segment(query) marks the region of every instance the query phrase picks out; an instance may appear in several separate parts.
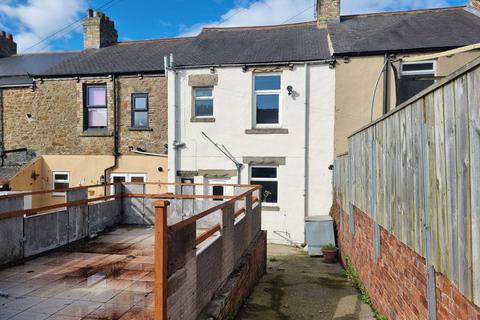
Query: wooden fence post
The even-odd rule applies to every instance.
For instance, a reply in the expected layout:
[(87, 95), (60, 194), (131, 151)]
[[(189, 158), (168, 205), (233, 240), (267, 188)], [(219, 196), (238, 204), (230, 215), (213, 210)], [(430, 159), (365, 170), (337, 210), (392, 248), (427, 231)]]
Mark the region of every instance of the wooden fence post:
[(155, 320), (167, 320), (167, 272), (168, 274), (167, 265), (167, 241), (168, 237), (167, 230), (167, 210), (170, 203), (167, 201), (159, 201), (154, 203), (155, 211), (155, 249), (154, 254), (155, 282), (155, 288), (154, 292), (155, 300)]

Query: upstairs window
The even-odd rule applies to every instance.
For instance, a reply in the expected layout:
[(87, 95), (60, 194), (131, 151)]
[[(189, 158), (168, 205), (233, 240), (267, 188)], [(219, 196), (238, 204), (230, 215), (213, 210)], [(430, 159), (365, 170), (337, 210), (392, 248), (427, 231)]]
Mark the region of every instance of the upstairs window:
[(194, 88), (194, 117), (213, 117), (213, 88)]
[(53, 189), (56, 191), (52, 193), (54, 194), (52, 195), (60, 196), (64, 196), (65, 192), (60, 191), (60, 192), (56, 190), (61, 190), (68, 189), (69, 187), (69, 172), (53, 172), (53, 178), (52, 176), (53, 185)]
[(251, 167), (250, 182), (252, 184), (258, 185), (262, 185), (262, 202), (270, 204), (274, 204), (278, 203), (278, 182), (277, 167), (264, 167), (255, 166)]
[(132, 128), (149, 128), (148, 103), (148, 94), (132, 94)]
[(280, 105), (281, 83), (281, 75), (255, 75), (255, 124), (261, 125), (280, 124)]
[(431, 85), (435, 83), (436, 65), (436, 61), (421, 61), (419, 62), (405, 62), (401, 63), (400, 76), (397, 89), (397, 104), (400, 104), (404, 102), (417, 94)]
[(106, 86), (104, 85), (86, 86), (85, 113), (85, 130), (98, 129), (107, 129), (107, 99)]

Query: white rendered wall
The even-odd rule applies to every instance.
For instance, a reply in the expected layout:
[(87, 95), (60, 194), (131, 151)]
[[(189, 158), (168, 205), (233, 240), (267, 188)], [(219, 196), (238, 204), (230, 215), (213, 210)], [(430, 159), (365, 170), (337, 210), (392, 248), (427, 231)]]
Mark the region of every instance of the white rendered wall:
[[(202, 130), (220, 145), (225, 145), (240, 163), (244, 157), (286, 157), (286, 164), (278, 167), (278, 185), (279, 211), (263, 211), (263, 229), (268, 230), (268, 239), (272, 242), (285, 242), (275, 232), (279, 232), (298, 244), (304, 242), (305, 147), (305, 74), (303, 65), (296, 65), (292, 71), (287, 68), (282, 70), (281, 124), (277, 127), (288, 129), (289, 134), (246, 134), (244, 130), (252, 128), (254, 74), (251, 70), (244, 73), (240, 67), (215, 68), (215, 72), (218, 76), (218, 84), (214, 88), (214, 114), (215, 122), (207, 123), (191, 122), (192, 100), (193, 89), (188, 84), (188, 74), (210, 74), (210, 69), (177, 70), (177, 102), (179, 107), (177, 140), (186, 144), (184, 148), (179, 148), (176, 169), (172, 158), (173, 128), (169, 128), (169, 177), (172, 181), (176, 171), (217, 170), (236, 170), (235, 165), (201, 135)], [(334, 81), (334, 71), (326, 65), (311, 65), (309, 81), (310, 90), (310, 149), (309, 208), (310, 214), (328, 214), (331, 203), (331, 172), (327, 168), (333, 161)], [(174, 116), (172, 99), (173, 93), (173, 78), (169, 75), (169, 124), (173, 123)], [(241, 173), (241, 183), (249, 183), (249, 168), (246, 164)], [(286, 88), (289, 84), (294, 87), (295, 95), (289, 97)], [(237, 177), (231, 177), (231, 183), (237, 183)], [(203, 182), (203, 177), (196, 177), (196, 181)]]

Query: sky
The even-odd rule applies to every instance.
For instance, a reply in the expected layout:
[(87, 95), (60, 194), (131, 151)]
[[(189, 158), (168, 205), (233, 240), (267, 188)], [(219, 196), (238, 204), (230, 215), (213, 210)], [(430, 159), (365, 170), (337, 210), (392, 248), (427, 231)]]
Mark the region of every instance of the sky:
[[(46, 51), (81, 50), (83, 46), (81, 21), (88, 8), (99, 9), (115, 21), (120, 41), (138, 40), (195, 35), (199, 33), (204, 26), (219, 26), (223, 27), (291, 23), (314, 20), (314, 0), (143, 0), (0, 0), (0, 29), (13, 34), (18, 46), (19, 53), (28, 53)], [(469, 0), (342, 0), (341, 15), (372, 12), (405, 10), (464, 5)]]

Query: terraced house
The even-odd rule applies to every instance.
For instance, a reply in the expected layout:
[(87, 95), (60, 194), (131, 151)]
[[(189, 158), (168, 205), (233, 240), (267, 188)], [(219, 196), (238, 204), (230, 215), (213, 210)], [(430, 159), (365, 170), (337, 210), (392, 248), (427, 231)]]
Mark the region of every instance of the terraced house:
[[(317, 21), (285, 25), (236, 28), (206, 28), (197, 37), (120, 42), (113, 22), (102, 13), (90, 11), (84, 21), (84, 49), (80, 51), (31, 54), (17, 54), (12, 36), (0, 35), (1, 137), (2, 162), (0, 183), (3, 189), (17, 191), (54, 189), (105, 182), (140, 182), (144, 181), (197, 182), (211, 185), (196, 193), (228, 195), (234, 191), (214, 184), (242, 183), (261, 184), (264, 188), (264, 225), (270, 241), (300, 244), (305, 243), (304, 220), (306, 216), (327, 214), (331, 204), (331, 166), (335, 155), (345, 153), (349, 135), (479, 55), (479, 51), (462, 49), (446, 54), (442, 52), (480, 42), (479, 0), (472, 0), (467, 6), (427, 10), (340, 16), (340, 0), (320, 0), (316, 2)], [(51, 197), (34, 197), (31, 201), (35, 204), (62, 202), (65, 195), (60, 190)]]

